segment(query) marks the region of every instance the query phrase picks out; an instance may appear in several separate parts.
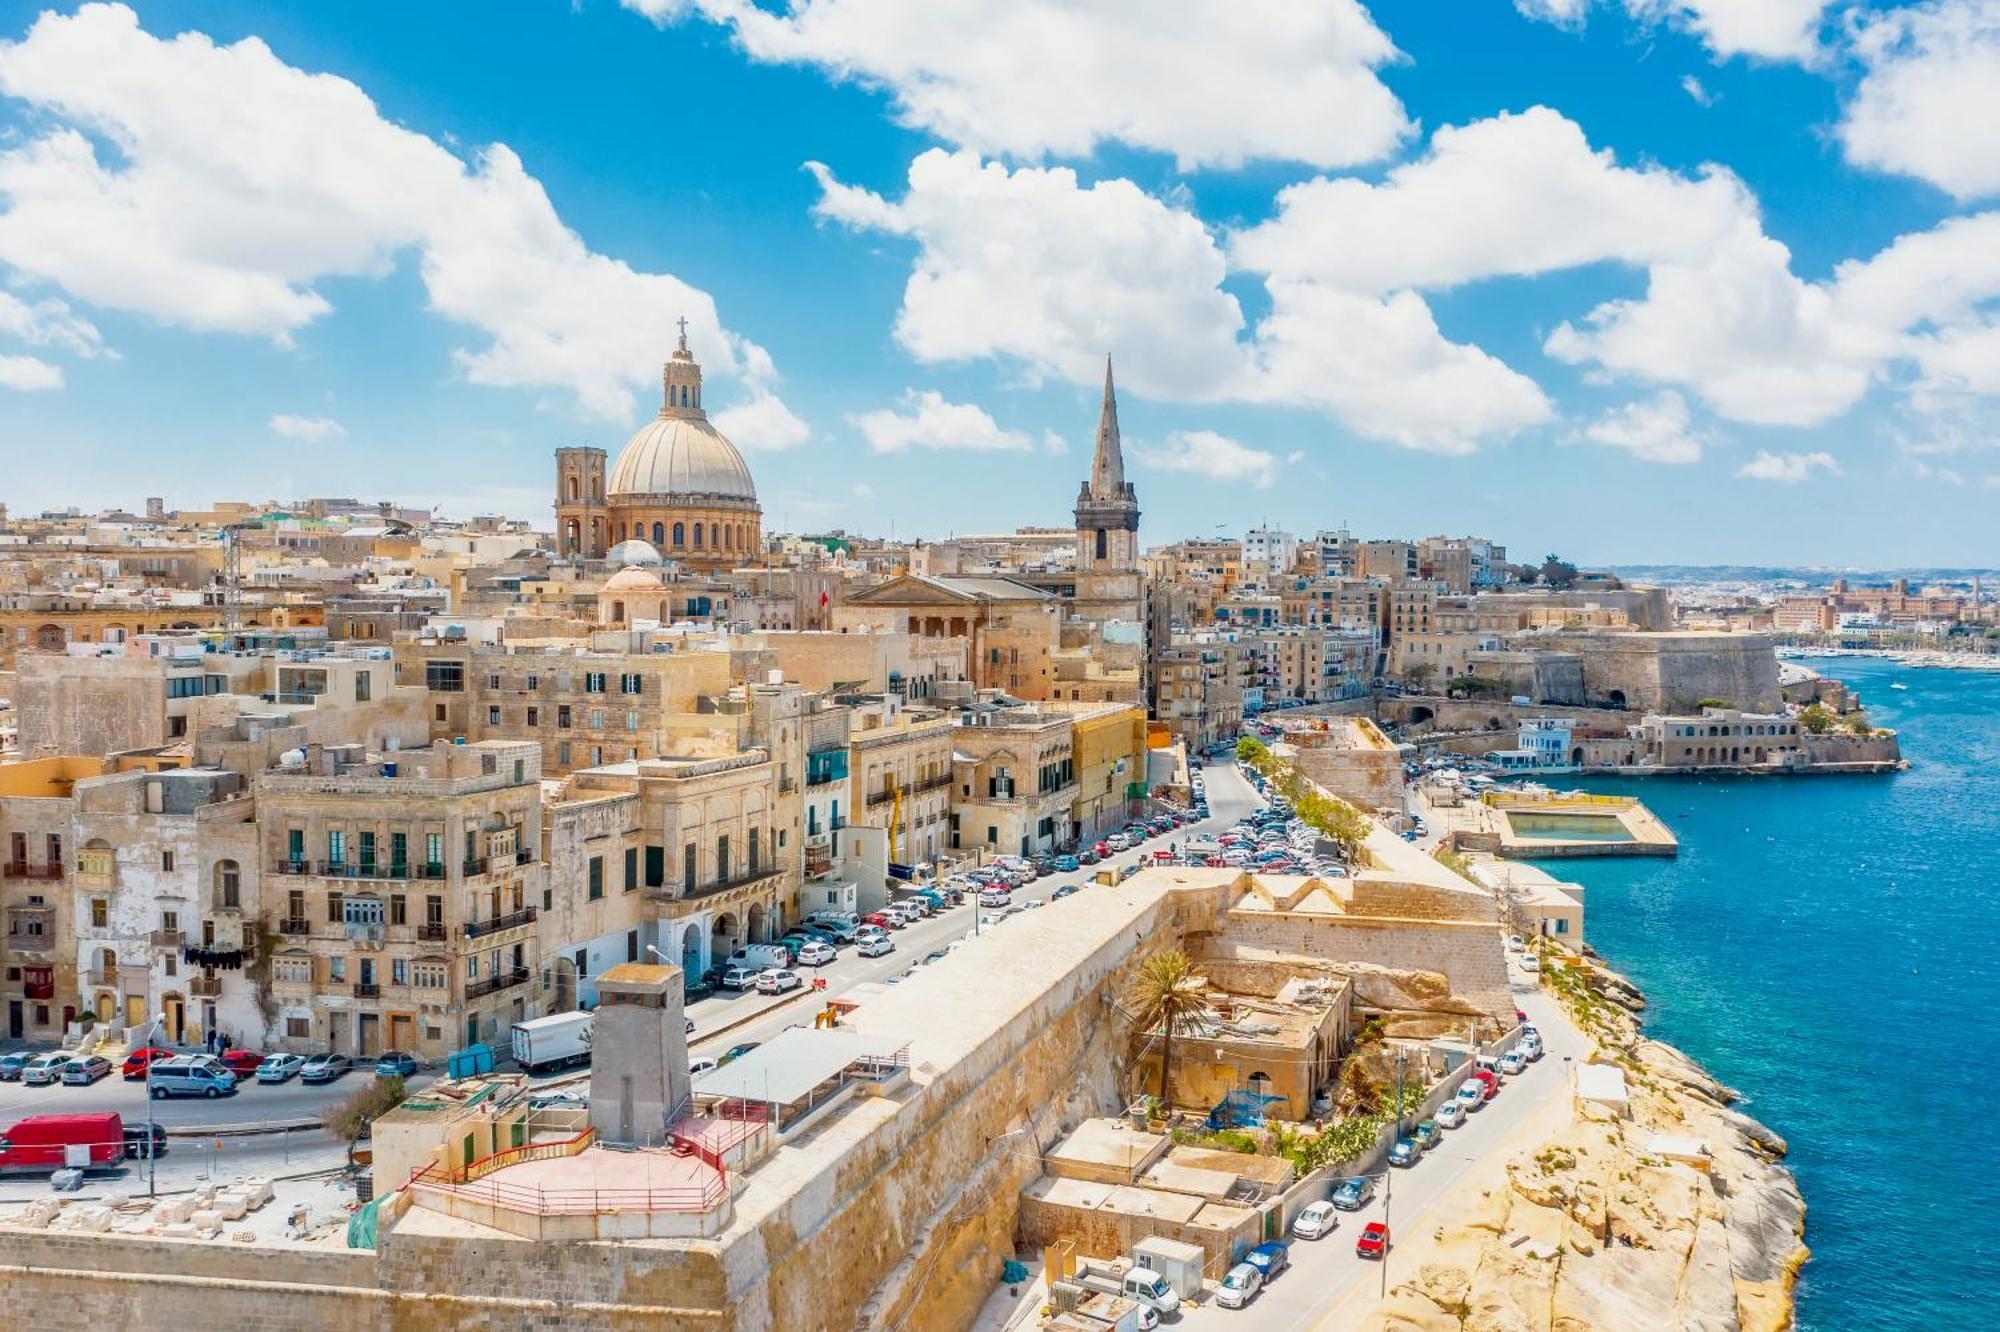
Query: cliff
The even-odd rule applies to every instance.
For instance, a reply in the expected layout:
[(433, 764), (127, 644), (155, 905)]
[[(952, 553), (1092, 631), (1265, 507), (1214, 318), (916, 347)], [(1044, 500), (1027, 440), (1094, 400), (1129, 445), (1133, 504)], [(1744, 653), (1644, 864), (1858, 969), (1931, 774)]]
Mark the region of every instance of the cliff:
[(1627, 1115), (1579, 1101), (1567, 1125), (1508, 1160), (1503, 1181), (1443, 1211), (1457, 1220), (1409, 1240), (1416, 1269), (1364, 1325), (1371, 1332), (1552, 1332), (1668, 1328), (1761, 1332), (1790, 1327), (1795, 1274), (1809, 1254), (1802, 1242), (1805, 1207), (1790, 1173), (1779, 1163), (1787, 1148), (1780, 1137), (1730, 1106), (1737, 1096), (1673, 1048), (1644, 1038), (1630, 1012), (1637, 992), (1590, 961), (1576, 960), (1551, 978), (1549, 987), (1598, 1045), (1591, 1062), (1613, 1063), (1624, 1070), (1631, 1103)]

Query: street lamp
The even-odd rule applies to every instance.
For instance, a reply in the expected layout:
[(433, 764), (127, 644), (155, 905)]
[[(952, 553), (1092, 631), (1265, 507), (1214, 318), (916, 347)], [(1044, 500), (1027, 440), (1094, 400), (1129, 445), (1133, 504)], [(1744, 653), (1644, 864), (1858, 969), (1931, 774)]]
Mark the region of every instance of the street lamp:
[[(148, 1163), (148, 1198), (156, 1197), (156, 1166), (158, 1151), (155, 1135), (157, 1125), (153, 1103), (153, 1066), (155, 1059), (148, 1054), (144, 1070), (144, 1086), (147, 1100), (148, 1119), (146, 1125), (145, 1150)], [(161, 1030), (167, 1015), (163, 1012), (154, 1018), (147, 1030), (147, 1036), (141, 1051), (153, 1049), (152, 1038)]]

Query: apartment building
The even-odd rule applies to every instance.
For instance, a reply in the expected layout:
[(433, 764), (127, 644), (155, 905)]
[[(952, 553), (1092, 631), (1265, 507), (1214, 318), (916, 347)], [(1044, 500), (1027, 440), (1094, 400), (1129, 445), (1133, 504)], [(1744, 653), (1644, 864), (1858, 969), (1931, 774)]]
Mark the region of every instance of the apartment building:
[(1070, 819), (1078, 841), (1090, 841), (1125, 824), (1148, 792), (1146, 764), (1147, 747), (1145, 710), (1138, 706), (1065, 704), (1051, 706), (1069, 713), (1073, 730), (1073, 749), (1076, 784)]
[(1000, 704), (989, 697), (962, 710), (953, 729), (953, 777), (957, 788), (950, 815), (951, 847), (962, 849), (983, 848), (1001, 854), (1027, 854), (1059, 850), (1074, 845), (1078, 831), (1074, 819), (1077, 785), (1073, 718), (1067, 713)]
[(855, 705), (852, 711), (847, 746), (850, 823), (884, 830), (888, 834), (890, 862), (904, 864), (934, 861), (950, 845), (955, 723), (947, 714), (903, 706), (899, 700), (888, 698)]

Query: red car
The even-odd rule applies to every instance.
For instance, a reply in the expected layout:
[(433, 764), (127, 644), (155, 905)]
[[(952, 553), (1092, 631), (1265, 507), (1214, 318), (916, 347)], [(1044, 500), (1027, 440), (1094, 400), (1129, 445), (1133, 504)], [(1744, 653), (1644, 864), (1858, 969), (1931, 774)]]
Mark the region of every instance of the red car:
[(231, 1048), (218, 1056), (225, 1067), (240, 1078), (253, 1073), (266, 1058), (263, 1054), (245, 1049)]
[(1386, 1254), (1390, 1243), (1390, 1234), (1388, 1226), (1381, 1222), (1370, 1222), (1364, 1228), (1357, 1240), (1356, 1251), (1358, 1257), (1367, 1258), (1381, 1258)]
[(1476, 1068), (1470, 1076), (1479, 1080), (1484, 1087), (1484, 1100), (1491, 1101), (1497, 1092), (1499, 1084), (1498, 1076), (1491, 1071), (1483, 1068)]
[(173, 1051), (155, 1047), (146, 1047), (129, 1053), (122, 1065), (122, 1074), (125, 1080), (139, 1080), (144, 1078), (151, 1063), (167, 1059), (173, 1056)]

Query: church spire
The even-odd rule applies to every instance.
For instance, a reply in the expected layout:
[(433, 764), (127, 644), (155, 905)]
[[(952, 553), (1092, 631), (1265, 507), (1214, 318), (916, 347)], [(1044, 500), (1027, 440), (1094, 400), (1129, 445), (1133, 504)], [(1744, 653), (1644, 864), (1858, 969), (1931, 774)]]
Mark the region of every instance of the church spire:
[(1102, 500), (1117, 499), (1125, 490), (1121, 440), (1118, 420), (1111, 357), (1107, 354), (1103, 392), (1089, 492), (1092, 496)]

